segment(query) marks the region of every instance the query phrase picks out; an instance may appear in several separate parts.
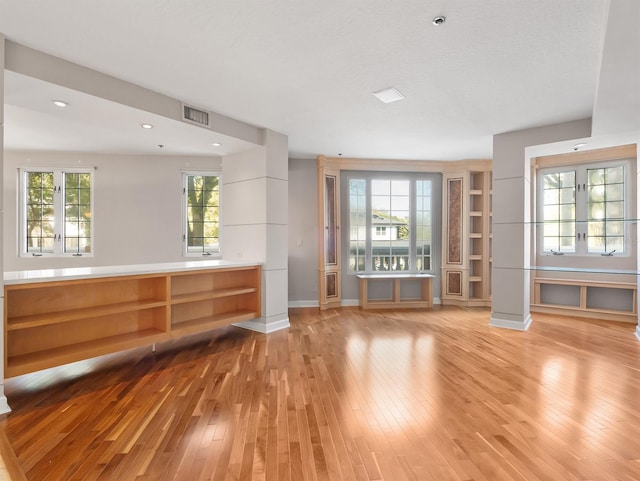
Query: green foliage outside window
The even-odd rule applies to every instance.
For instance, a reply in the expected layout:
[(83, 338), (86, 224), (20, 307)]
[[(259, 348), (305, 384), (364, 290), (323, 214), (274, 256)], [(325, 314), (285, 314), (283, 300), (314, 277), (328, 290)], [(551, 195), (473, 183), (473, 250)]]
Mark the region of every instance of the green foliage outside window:
[(215, 253), (219, 252), (219, 177), (211, 175), (187, 175), (187, 187), (186, 191), (187, 199), (187, 253)]

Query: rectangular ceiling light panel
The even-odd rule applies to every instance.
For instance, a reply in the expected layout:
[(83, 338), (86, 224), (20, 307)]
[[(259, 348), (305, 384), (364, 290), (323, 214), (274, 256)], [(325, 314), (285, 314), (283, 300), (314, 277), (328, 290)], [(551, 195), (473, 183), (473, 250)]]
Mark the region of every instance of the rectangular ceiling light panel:
[(385, 103), (389, 103), (404, 99), (404, 95), (394, 87), (389, 87), (384, 89), (374, 92), (373, 93), (379, 100)]

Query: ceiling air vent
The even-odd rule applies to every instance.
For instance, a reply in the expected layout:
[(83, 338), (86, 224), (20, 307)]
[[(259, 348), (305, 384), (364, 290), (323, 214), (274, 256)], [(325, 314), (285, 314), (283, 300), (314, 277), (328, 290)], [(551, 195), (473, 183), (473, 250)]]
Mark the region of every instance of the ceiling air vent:
[(209, 127), (210, 118), (209, 113), (200, 109), (187, 105), (183, 104), (183, 120), (203, 126)]

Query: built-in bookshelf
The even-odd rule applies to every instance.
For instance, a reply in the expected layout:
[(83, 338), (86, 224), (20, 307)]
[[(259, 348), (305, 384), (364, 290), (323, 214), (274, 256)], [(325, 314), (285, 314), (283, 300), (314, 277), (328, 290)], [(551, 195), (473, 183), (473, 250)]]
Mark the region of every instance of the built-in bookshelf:
[(492, 183), (490, 162), (476, 162), (468, 165), (468, 170), (461, 170), (454, 172), (444, 172), (443, 177), (443, 257), (442, 267), (443, 276), (441, 297), (443, 304), (452, 304), (474, 306), (490, 306), (491, 298), (491, 221)]
[(261, 266), (253, 265), (202, 270), (187, 270), (138, 275), (116, 275), (77, 279), (11, 283), (5, 285), (5, 376), (10, 377), (127, 349), (144, 346), (238, 322), (258, 318), (261, 314)]

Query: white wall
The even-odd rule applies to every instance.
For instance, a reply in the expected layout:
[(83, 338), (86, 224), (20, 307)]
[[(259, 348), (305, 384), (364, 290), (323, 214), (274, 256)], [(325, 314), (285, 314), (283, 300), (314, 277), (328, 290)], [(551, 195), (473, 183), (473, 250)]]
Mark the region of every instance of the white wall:
[[(212, 170), (221, 168), (221, 158), (213, 157), (108, 155), (84, 153), (74, 153), (4, 152), (4, 202), (5, 206), (4, 227), (4, 268), (8, 271), (30, 269), (167, 262), (184, 260), (182, 253), (182, 170)], [(31, 166), (82, 167), (96, 167), (94, 182), (94, 257), (72, 257), (18, 257), (18, 207), (17, 202), (18, 168)]]

